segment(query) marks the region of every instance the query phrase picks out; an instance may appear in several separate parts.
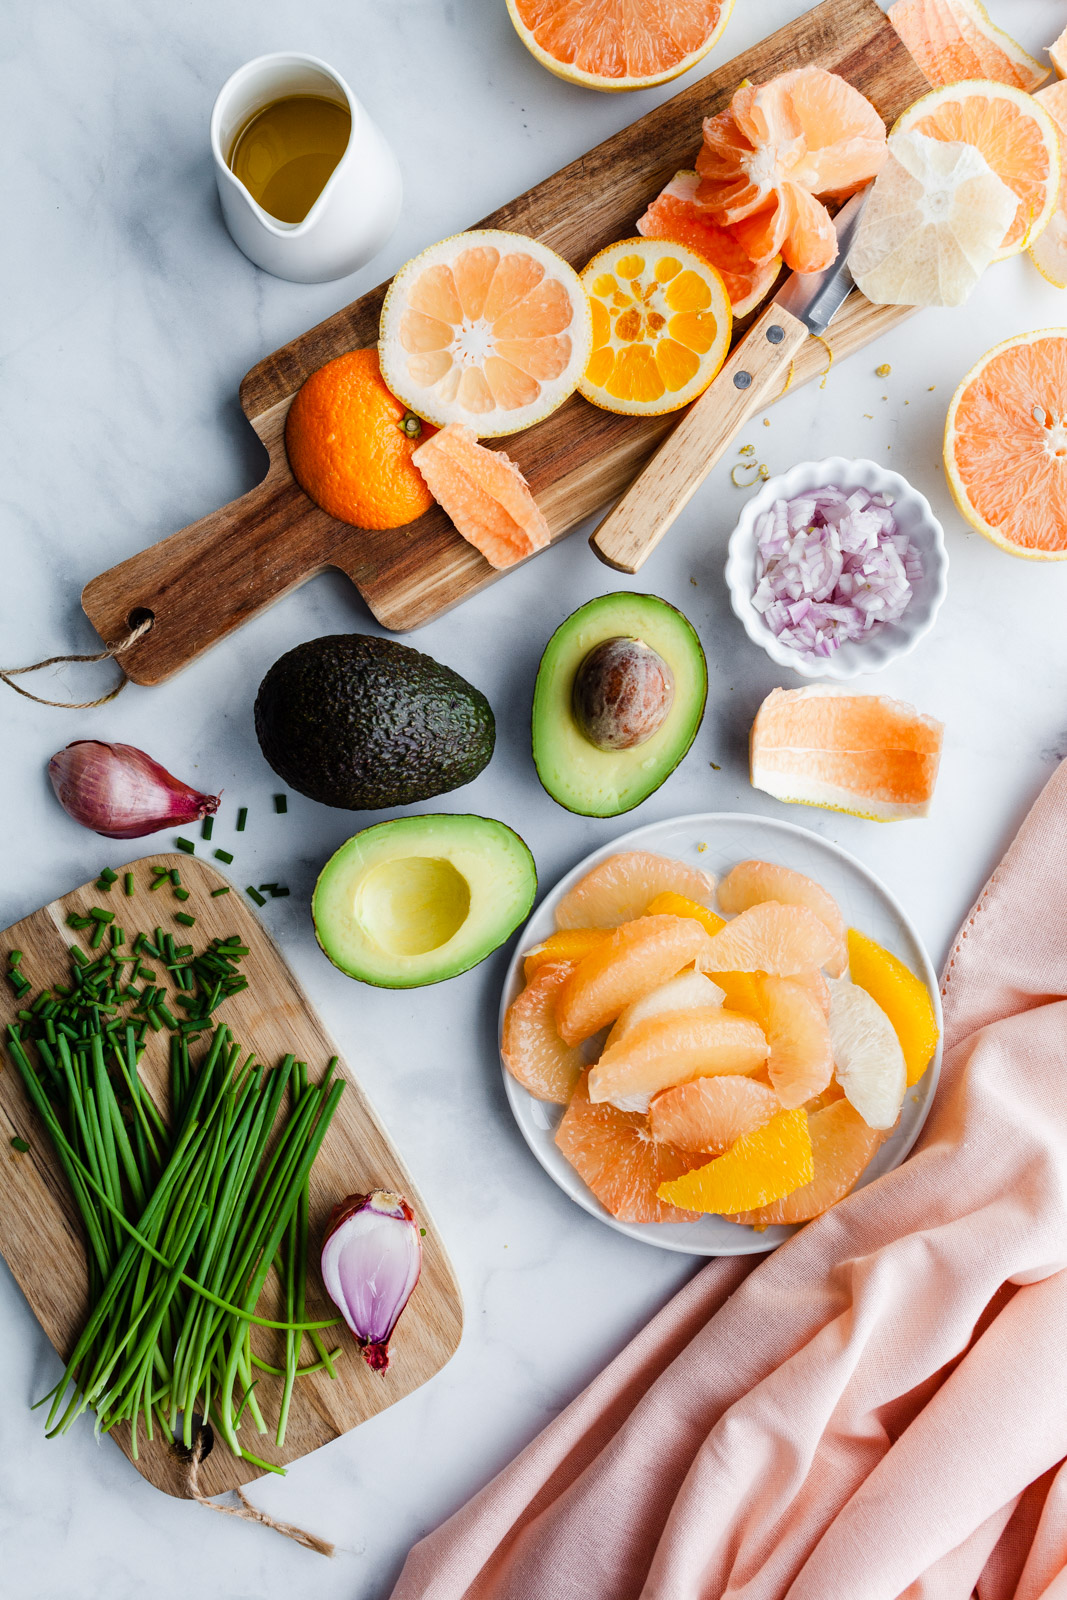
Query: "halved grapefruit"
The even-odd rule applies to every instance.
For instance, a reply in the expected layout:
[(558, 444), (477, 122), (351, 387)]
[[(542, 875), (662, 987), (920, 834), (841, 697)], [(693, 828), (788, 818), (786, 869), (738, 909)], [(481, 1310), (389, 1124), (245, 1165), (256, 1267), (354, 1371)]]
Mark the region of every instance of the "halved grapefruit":
[(546, 69), (571, 83), (609, 92), (640, 89), (676, 78), (702, 59), (717, 42), (730, 16), (734, 0), (585, 0), (507, 0), (509, 14), (523, 44)]

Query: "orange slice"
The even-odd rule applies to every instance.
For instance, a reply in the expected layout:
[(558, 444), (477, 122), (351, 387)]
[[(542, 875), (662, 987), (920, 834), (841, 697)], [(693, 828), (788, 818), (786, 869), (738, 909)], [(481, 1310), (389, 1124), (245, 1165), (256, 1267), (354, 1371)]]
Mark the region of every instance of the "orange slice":
[(920, 1080), (933, 1057), (940, 1036), (933, 1004), (927, 986), (900, 959), (855, 929), (848, 931), (848, 945), (851, 981), (870, 995), (890, 1019), (904, 1054), (908, 1087)]
[(566, 894), (557, 906), (556, 921), (560, 929), (591, 928), (612, 928), (643, 915), (657, 895), (670, 891), (710, 908), (715, 902), (715, 880), (712, 875), (675, 859), (647, 852), (632, 851), (616, 854), (599, 863)]
[(731, 1219), (737, 1223), (763, 1227), (774, 1224), (794, 1224), (807, 1221), (823, 1213), (851, 1192), (885, 1138), (885, 1133), (869, 1128), (847, 1100), (840, 1098), (809, 1115), (808, 1126), (811, 1143), (814, 1175), (810, 1182), (779, 1199), (758, 1209), (736, 1214)]
[(1048, 77), (1048, 69), (1028, 54), (1012, 37), (993, 24), (979, 0), (898, 0), (887, 10), (887, 17), (929, 81), (936, 87), (969, 79), (986, 79), (1009, 84), (1030, 93)]
[(733, 323), (730, 300), (721, 276), (709, 262), (685, 246), (654, 239), (635, 238), (621, 241), (597, 253), (580, 276), (589, 297), (592, 322), (592, 351), (578, 387), (586, 399), (604, 410), (630, 415), (656, 415), (680, 409), (702, 392), (715, 377), (729, 349)]
[(986, 353), (964, 378), (949, 405), (944, 440), (944, 461), (949, 485), (959, 510), (972, 527), (1011, 554), (1034, 560), (1062, 560), (1067, 557), (1067, 329), (1046, 329), (1010, 338)]
[(550, 543), (550, 529), (518, 467), (501, 451), (480, 446), (472, 430), (459, 423), (452, 423), (432, 436), (413, 453), (412, 460), (435, 499), (442, 506), (463, 538), (479, 550), (494, 569), (507, 569)]
[(812, 1181), (814, 1170), (807, 1115), (802, 1109), (783, 1110), (761, 1127), (741, 1137), (725, 1154), (675, 1180), (662, 1183), (656, 1193), (666, 1202), (697, 1211), (729, 1215), (770, 1204)]
[(605, 943), (582, 960), (561, 989), (556, 1010), (558, 1030), (566, 1043), (576, 1045), (616, 1019), (627, 1005), (674, 977), (686, 966), (707, 956), (713, 943), (701, 927), (690, 919), (667, 917), (644, 917), (620, 926)]
[(1044, 230), (1028, 247), (1031, 259), (1045, 278), (1057, 288), (1067, 287), (1067, 84), (1062, 79), (1039, 91), (1035, 97), (1052, 118), (1058, 135), (1060, 159), (1060, 185), (1055, 208)]
[(723, 1075), (715, 1077), (703, 1077), (659, 1093), (652, 1099), (649, 1110), (649, 1126), (654, 1138), (685, 1150), (719, 1154), (743, 1136), (764, 1125), (782, 1108), (775, 1093), (765, 1085), (744, 1076)]
[(501, 1052), (507, 1070), (536, 1099), (567, 1105), (585, 1065), (581, 1051), (564, 1044), (556, 1030), (555, 1005), (561, 987), (574, 969), (571, 963), (557, 962), (540, 967), (529, 984), (508, 1009), (503, 1026)]
[(729, 229), (715, 222), (696, 198), (701, 179), (695, 170), (682, 170), (670, 181), (637, 221), (637, 231), (644, 238), (664, 240), (684, 245), (708, 261), (721, 275), (735, 318), (743, 317), (760, 303), (774, 283), (782, 264), (777, 255), (761, 265), (755, 262)]
[(836, 944), (824, 922), (806, 907), (768, 901), (756, 904), (727, 923), (725, 928), (710, 941), (707, 953), (698, 958), (699, 968), (717, 979), (719, 972), (757, 972), (780, 976), (790, 976), (821, 967), (836, 954)]
[(524, 974), (527, 984), (541, 965), (564, 961), (576, 964), (609, 937), (609, 931), (598, 929), (576, 929), (557, 932), (530, 949), (524, 957)]
[(595, 0), (507, 0), (509, 14), (523, 44), (545, 68), (571, 83), (611, 92), (644, 88), (676, 78), (702, 59), (714, 47), (730, 16), (734, 0)]
[(770, 1050), (767, 1064), (771, 1085), (783, 1107), (794, 1110), (823, 1092), (829, 1084), (834, 1066), (827, 1017), (809, 990), (788, 978), (767, 976), (760, 981), (764, 1029)]
[(635, 1223), (685, 1222), (698, 1220), (698, 1213), (675, 1208), (657, 1197), (661, 1183), (677, 1177), (704, 1160), (704, 1156), (653, 1140), (645, 1116), (622, 1112), (607, 1104), (592, 1104), (588, 1098), (586, 1074), (578, 1085), (556, 1133), (556, 1145), (602, 1205), (618, 1220)]
[(836, 902), (830, 894), (811, 878), (779, 864), (750, 859), (739, 863), (719, 883), (717, 894), (719, 906), (730, 914), (740, 913), (765, 900), (805, 906), (823, 921), (837, 942), (839, 951), (825, 964), (832, 976), (841, 976), (847, 966), (846, 931), (844, 920)]
[(812, 804), (881, 821), (927, 815), (933, 794), (941, 752), (943, 725), (903, 702), (823, 685), (794, 690), (774, 689), (759, 709), (750, 734), (751, 785), (789, 803)]
[(478, 230), (446, 238), (407, 263), (391, 282), (382, 308), (379, 347), (382, 374), (391, 391), (418, 416), (439, 426), (461, 422), (483, 437), (513, 433), (547, 417), (572, 393), (589, 357), (591, 333), (587, 298), (573, 268), (539, 241), (505, 230)]
[(994, 259), (1018, 253), (1039, 236), (1056, 206), (1060, 176), (1058, 137), (1052, 119), (1034, 97), (1010, 85), (984, 81), (969, 81), (941, 87), (920, 98), (897, 120), (893, 133), (915, 131), (943, 141), (967, 144), (977, 148), (995, 174), (1013, 190), (1017, 198), (1016, 214)]
[(622, 1110), (647, 1112), (652, 1095), (693, 1079), (725, 1073), (745, 1074), (759, 1070), (768, 1059), (768, 1043), (757, 1023), (717, 1007), (695, 1009), (652, 1017), (629, 1028), (617, 1043), (606, 1048), (589, 1075), (589, 1097), (594, 1103), (609, 1101)]

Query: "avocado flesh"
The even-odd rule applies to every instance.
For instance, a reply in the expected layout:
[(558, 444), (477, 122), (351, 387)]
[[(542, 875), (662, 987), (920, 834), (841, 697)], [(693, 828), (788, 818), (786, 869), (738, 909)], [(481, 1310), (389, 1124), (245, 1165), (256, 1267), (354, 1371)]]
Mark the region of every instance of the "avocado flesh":
[(536, 868), (526, 844), (505, 824), (479, 816), (442, 814), (405, 817), (380, 823), (358, 833), (332, 856), (321, 872), (313, 895), (312, 912), (318, 943), (336, 967), (362, 982), (384, 987), (407, 988), (440, 982), (470, 969), (496, 949), (529, 914), (536, 890)]
[[(707, 690), (706, 658), (694, 628), (678, 610), (657, 597), (623, 592), (599, 597), (581, 607), (561, 624), (547, 645), (538, 671), (532, 715), (533, 756), (541, 783), (554, 800), (575, 813), (593, 816), (613, 816), (632, 809), (660, 787), (688, 751), (702, 720)], [(630, 749), (605, 751), (588, 742), (575, 720), (572, 705), (574, 679), (589, 652), (602, 641), (617, 637), (634, 637), (660, 654), (674, 675), (674, 701), (661, 727), (647, 741)]]

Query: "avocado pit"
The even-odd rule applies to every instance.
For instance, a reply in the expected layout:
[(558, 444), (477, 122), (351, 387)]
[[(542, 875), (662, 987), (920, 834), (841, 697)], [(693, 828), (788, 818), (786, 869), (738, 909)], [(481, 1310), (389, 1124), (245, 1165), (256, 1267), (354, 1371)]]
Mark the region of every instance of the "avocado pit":
[(634, 749), (650, 740), (665, 723), (674, 701), (674, 676), (668, 663), (655, 651), (638, 638), (618, 636), (603, 640), (585, 656), (574, 677), (572, 707), (575, 720), (584, 737), (600, 751), (616, 751)]

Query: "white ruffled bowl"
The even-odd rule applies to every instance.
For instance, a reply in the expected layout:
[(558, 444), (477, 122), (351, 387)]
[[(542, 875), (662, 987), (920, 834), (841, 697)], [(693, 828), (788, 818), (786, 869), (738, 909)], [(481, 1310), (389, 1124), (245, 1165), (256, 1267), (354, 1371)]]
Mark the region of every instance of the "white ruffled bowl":
[[(943, 530), (926, 498), (899, 475), (869, 460), (832, 457), (821, 461), (800, 463), (784, 474), (769, 480), (746, 503), (730, 538), (725, 572), (733, 609), (751, 640), (780, 665), (806, 678), (845, 680), (884, 669), (890, 662), (908, 654), (932, 628), (947, 590), (948, 557)], [(907, 534), (922, 559), (923, 574), (901, 619), (881, 625), (865, 639), (847, 641), (830, 657), (809, 659), (779, 640), (751, 602), (756, 586), (757, 545), (755, 531), (756, 519), (778, 499), (787, 499), (832, 484), (849, 491), (858, 487), (890, 497), (898, 530)]]

